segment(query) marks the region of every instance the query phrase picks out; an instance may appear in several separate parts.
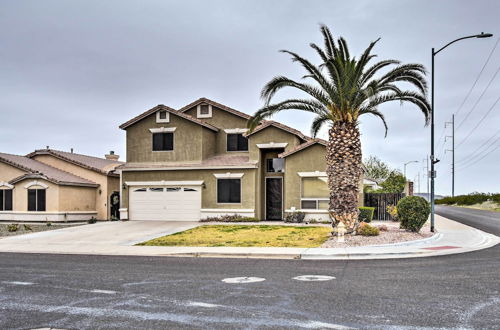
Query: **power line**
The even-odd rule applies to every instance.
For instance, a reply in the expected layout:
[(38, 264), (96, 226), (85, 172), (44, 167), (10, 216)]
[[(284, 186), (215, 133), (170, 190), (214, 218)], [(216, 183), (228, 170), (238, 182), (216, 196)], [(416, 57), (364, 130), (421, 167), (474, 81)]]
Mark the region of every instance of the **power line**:
[(458, 126), (457, 129), (458, 130), (468, 118), (470, 115), (474, 110), (483, 96), (497, 75), (500, 70), (500, 67), (498, 67), (498, 68), (493, 76), (490, 80), (485, 88), (477, 100), (474, 105), (471, 109), (467, 114), (466, 116), (461, 122)]
[(496, 42), (494, 46), (490, 52), (483, 66), (480, 71), (475, 80), (458, 109), (455, 114), (457, 116), (466, 102), (477, 83), (483, 72), (485, 68), (489, 62), (500, 40), (500, 36)]
[[(458, 161), (457, 163), (466, 163), (475, 158), (483, 152), (483, 150), (481, 150), (483, 147), (484, 146), (491, 141), (499, 134), (500, 134), (500, 129), (496, 132), (482, 144), (480, 146), (467, 156)], [(486, 148), (487, 150), (493, 143)]]
[(457, 146), (457, 148), (465, 142), (477, 128), (482, 122), (489, 114), (494, 108), (497, 103), (498, 103), (500, 99), (500, 95), (490, 108), (476, 125), (469, 133)]
[(461, 168), (460, 170), (466, 169), (467, 168), (477, 163), (495, 151), (499, 148), (500, 148), (500, 144), (498, 144), (494, 149), (484, 155), (479, 159), (472, 163), (466, 166)]
[(482, 157), (483, 155), (488, 153), (488, 149), (493, 146), (498, 142), (500, 142), (500, 137), (497, 138), (497, 139), (492, 142), (482, 151), (473, 157), (468, 159), (460, 165), (463, 167), (471, 164), (471, 162), (474, 162), (478, 157)]

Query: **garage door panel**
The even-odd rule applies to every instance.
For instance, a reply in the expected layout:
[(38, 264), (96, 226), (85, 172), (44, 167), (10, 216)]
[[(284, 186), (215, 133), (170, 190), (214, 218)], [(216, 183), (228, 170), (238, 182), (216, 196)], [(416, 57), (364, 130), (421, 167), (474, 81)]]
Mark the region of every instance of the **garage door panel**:
[(201, 210), (201, 191), (200, 187), (194, 186), (178, 186), (174, 187), (145, 187), (132, 189), (130, 193), (130, 220), (155, 220), (178, 221), (196, 221), (200, 220)]

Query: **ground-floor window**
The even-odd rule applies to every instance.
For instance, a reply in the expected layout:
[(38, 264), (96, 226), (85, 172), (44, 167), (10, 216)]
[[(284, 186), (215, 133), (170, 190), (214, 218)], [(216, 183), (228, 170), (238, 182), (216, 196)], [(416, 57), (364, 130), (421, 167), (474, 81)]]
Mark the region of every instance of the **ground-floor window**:
[(301, 203), (301, 209), (321, 209), (328, 210), (329, 206), (329, 190), (327, 184), (327, 177), (303, 177), (302, 180)]
[(0, 211), (12, 211), (13, 209), (13, 190), (11, 189), (0, 189)]
[(44, 189), (28, 189), (28, 211), (46, 211), (46, 190)]
[(241, 203), (241, 179), (217, 179), (217, 203)]

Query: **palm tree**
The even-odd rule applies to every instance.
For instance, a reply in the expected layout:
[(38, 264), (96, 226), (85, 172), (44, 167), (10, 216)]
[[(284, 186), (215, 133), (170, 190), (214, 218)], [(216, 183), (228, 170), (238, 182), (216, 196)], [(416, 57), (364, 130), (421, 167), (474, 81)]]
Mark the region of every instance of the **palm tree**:
[[(325, 123), (329, 125), (329, 140), (327, 145), (326, 158), (328, 182), (330, 192), (329, 211), (334, 227), (341, 221), (350, 232), (356, 230), (358, 223), (358, 205), (359, 183), (362, 172), (362, 153), (358, 123), (360, 115), (369, 114), (382, 119), (387, 136), (387, 125), (383, 114), (379, 111), (378, 106), (387, 102), (396, 101), (413, 103), (423, 112), (427, 124), (431, 109), (426, 97), (427, 85), (425, 79), (425, 68), (419, 64), (402, 64), (396, 60), (384, 60), (368, 66), (368, 63), (376, 56), (370, 53), (379, 39), (371, 43), (359, 58), (351, 57), (345, 39), (341, 37), (335, 40), (327, 26), (322, 25), (320, 29), (324, 39), (324, 49), (313, 43), (309, 45), (319, 54), (322, 62), (318, 67), (306, 59), (291, 51), (281, 50), (285, 53), (291, 55), (293, 61), (300, 63), (306, 71), (303, 82), (296, 81), (283, 76), (276, 76), (264, 86), (260, 95), (266, 104), (256, 112), (248, 124), (250, 132), (264, 119), (284, 110), (300, 110), (315, 114), (311, 129), (311, 133), (314, 138)], [(308, 94), (307, 98), (289, 99), (281, 102), (271, 103), (275, 93), (286, 87), (290, 87)], [(417, 90), (403, 90), (399, 85), (403, 81), (413, 86)], [(387, 72), (381, 74), (382, 69)]]

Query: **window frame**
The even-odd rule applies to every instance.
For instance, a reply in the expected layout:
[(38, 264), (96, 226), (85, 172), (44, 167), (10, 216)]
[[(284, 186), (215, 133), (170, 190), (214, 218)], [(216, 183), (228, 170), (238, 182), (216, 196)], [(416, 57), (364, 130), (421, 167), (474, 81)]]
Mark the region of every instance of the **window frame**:
[[(248, 140), (249, 139), (245, 137), (244, 138), (243, 133), (226, 133), (226, 152), (249, 152)], [(237, 136), (236, 145), (236, 150), (229, 150), (229, 138), (230, 134), (232, 137), (233, 135)], [(239, 137), (240, 137), (246, 140), (246, 149), (239, 149)]]
[[(27, 208), (28, 212), (46, 212), (47, 197), (46, 190), (46, 189), (39, 188), (35, 188), (31, 189), (27, 188)], [(35, 205), (34, 210), (30, 208), (30, 192), (31, 192), (34, 191), (35, 200)], [(41, 209), (40, 204), (40, 198), (39, 193), (42, 192), (43, 190), (43, 209)]]
[[(211, 104), (201, 104), (197, 105), (197, 118), (212, 118), (213, 109)], [(201, 106), (204, 105), (208, 105), (208, 114), (201, 114)]]
[[(169, 123), (170, 121), (170, 115), (169, 111), (165, 110), (160, 110), (156, 112), (156, 123)], [(166, 113), (166, 118), (161, 118), (161, 113), (164, 112)]]
[[(13, 189), (0, 189), (1, 194), (0, 199), (0, 211), (13, 211), (14, 199), (13, 200), (14, 195), (13, 193)], [(7, 202), (7, 196), (6, 198), (7, 193), (5, 192), (10, 192), (10, 207), (8, 210), (6, 206), (7, 205), (6, 200)]]
[[(175, 150), (175, 141), (174, 132), (153, 132), (151, 135), (152, 148), (152, 152), (171, 152)], [(160, 150), (155, 150), (155, 145), (154, 143), (155, 135), (159, 135), (157, 134), (163, 134), (161, 135), (168, 134), (166, 135), (170, 134), (172, 138), (172, 149)]]
[[(285, 159), (283, 158), (276, 157), (272, 158), (266, 158), (266, 173), (283, 173), (285, 172), (285, 168), (284, 163), (285, 165)], [(273, 163), (273, 161), (276, 159), (282, 160), (283, 164), (283, 169), (280, 171), (275, 171), (273, 166), (273, 171), (270, 171), (269, 168), (269, 161), (271, 161), (271, 167)]]
[[(242, 189), (242, 182), (241, 178), (231, 178), (227, 177), (229, 178), (216, 178), (216, 204), (220, 205), (224, 204), (237, 205), (241, 205), (242, 203), (243, 192)], [(219, 199), (219, 181), (222, 180), (235, 180), (239, 181), (239, 202), (220, 202)]]
[[(310, 175), (312, 176), (300, 176), (300, 209), (309, 210), (317, 210), (328, 211), (329, 208), (325, 209), (320, 209), (319, 207), (320, 201), (328, 201), (329, 203), (329, 197), (303, 197), (304, 192), (304, 188), (303, 179), (310, 178), (315, 178), (319, 180), (322, 180), (319, 178), (323, 178), (326, 176), (320, 175), (314, 176)], [(303, 201), (314, 201), (315, 203), (315, 208), (309, 208), (305, 209), (301, 206)], [(326, 184), (328, 185), (327, 181)]]

